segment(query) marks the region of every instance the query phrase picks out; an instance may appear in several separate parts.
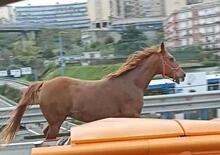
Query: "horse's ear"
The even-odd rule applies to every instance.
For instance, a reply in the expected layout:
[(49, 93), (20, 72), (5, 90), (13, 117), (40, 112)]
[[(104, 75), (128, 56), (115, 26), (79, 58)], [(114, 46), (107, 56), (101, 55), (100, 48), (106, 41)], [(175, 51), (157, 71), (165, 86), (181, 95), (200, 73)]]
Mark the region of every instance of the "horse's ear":
[(165, 53), (165, 46), (163, 41), (160, 45), (159, 52), (164, 53)]

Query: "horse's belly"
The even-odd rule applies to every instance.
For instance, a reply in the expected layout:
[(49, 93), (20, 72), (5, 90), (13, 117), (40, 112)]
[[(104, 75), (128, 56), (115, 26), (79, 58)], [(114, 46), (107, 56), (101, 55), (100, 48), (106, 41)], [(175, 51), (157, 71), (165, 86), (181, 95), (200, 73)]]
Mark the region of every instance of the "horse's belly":
[(107, 102), (103, 103), (104, 101), (102, 103), (93, 101), (91, 100), (89, 100), (85, 102), (81, 102), (81, 104), (78, 109), (76, 106), (75, 109), (73, 109), (71, 113), (71, 117), (75, 118), (76, 119), (81, 121), (88, 122), (97, 120), (109, 117), (114, 117), (118, 116), (120, 112), (119, 108), (116, 104), (106, 103)]

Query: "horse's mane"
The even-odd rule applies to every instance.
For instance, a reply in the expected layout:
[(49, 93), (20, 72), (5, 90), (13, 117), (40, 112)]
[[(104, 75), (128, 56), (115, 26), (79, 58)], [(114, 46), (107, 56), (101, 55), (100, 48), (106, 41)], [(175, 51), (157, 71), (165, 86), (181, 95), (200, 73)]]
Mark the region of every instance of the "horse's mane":
[(108, 74), (108, 75), (103, 78), (107, 78), (110, 79), (118, 77), (123, 74), (134, 69), (139, 65), (142, 60), (154, 53), (158, 53), (161, 51), (156, 48), (145, 48), (141, 51), (137, 51), (133, 54), (130, 55), (126, 61), (116, 72)]

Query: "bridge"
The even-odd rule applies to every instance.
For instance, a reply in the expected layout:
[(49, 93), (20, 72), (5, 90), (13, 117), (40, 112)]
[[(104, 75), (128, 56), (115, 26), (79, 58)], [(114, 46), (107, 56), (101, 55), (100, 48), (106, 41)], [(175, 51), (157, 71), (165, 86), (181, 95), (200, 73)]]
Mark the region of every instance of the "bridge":
[(2, 6), (12, 3), (22, 1), (20, 0), (1, 0), (0, 2), (0, 6)]
[(0, 32), (26, 32), (41, 31), (39, 30), (43, 28), (31, 25), (27, 25), (13, 24), (0, 24)]

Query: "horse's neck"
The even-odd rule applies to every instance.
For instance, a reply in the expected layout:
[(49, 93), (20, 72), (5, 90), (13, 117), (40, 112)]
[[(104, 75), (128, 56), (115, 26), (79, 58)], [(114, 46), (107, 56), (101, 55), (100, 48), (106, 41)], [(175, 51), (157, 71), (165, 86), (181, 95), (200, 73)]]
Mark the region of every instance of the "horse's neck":
[[(158, 72), (159, 67), (158, 58), (156, 55), (152, 54), (152, 55), (147, 58), (147, 59), (142, 62), (142, 65), (140, 65), (135, 69), (127, 73), (127, 75), (123, 77), (126, 81), (130, 82), (130, 84), (135, 84), (138, 88), (143, 89), (147, 86), (148, 86), (150, 82), (153, 78)], [(127, 82), (125, 83), (129, 84)]]

